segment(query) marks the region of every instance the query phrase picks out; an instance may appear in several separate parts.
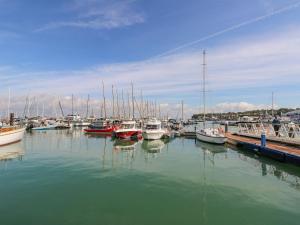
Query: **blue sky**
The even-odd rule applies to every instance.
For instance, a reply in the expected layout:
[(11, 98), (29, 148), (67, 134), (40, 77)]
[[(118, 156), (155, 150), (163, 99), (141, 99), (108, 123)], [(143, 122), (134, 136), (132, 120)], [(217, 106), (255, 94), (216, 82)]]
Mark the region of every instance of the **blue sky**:
[[(100, 98), (99, 87), (102, 79), (108, 88), (113, 84), (119, 89), (127, 90), (132, 79), (138, 92), (142, 89), (146, 98), (159, 101), (163, 104), (175, 104), (183, 98), (191, 112), (196, 111), (201, 103), (201, 51), (205, 48), (208, 52), (208, 104), (213, 110), (220, 111), (266, 107), (270, 105), (271, 92), (275, 91), (277, 106), (299, 106), (298, 102), (300, 78), (300, 47), (298, 47), (300, 36), (300, 1), (292, 0), (253, 0), (249, 1), (229, 0), (225, 1), (215, 0), (163, 0), (159, 1), (133, 0), (64, 0), (43, 1), (23, 0), (0, 0), (0, 94), (4, 105), (9, 87), (15, 98), (23, 98), (27, 95), (37, 96), (46, 94), (66, 99), (73, 93), (80, 97), (84, 97), (89, 93), (95, 99)], [(194, 45), (188, 45), (198, 40)]]

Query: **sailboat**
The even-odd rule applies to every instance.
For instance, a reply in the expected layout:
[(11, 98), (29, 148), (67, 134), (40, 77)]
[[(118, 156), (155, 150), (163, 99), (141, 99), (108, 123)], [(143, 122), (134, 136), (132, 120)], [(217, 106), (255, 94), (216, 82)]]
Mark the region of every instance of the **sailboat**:
[(211, 128), (207, 128), (206, 125), (206, 117), (205, 119), (206, 111), (206, 98), (205, 82), (206, 62), (206, 53), (207, 52), (203, 51), (203, 110), (204, 108), (203, 117), (203, 128), (202, 128), (196, 132), (196, 136), (198, 140), (209, 143), (216, 144), (224, 144), (226, 141), (227, 140), (221, 129)]

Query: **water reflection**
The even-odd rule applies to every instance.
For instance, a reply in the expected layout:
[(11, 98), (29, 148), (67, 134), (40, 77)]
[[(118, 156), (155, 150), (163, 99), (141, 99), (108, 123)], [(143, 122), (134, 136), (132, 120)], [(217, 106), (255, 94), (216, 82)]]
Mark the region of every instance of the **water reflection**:
[(23, 154), (24, 156), (24, 151), (21, 143), (15, 143), (17, 144), (13, 144), (5, 146), (0, 147), (0, 161), (7, 161), (11, 160), (16, 159), (22, 160)]
[(249, 164), (253, 167), (257, 168), (261, 170), (261, 174), (263, 177), (270, 176), (270, 175), (276, 177), (278, 180), (283, 181), (287, 183), (294, 188), (300, 190), (300, 172), (297, 166), (284, 164), (273, 160), (258, 156), (253, 153), (242, 151), (241, 150), (234, 147), (232, 147), (238, 154), (238, 159), (239, 159)]
[(161, 140), (152, 140), (150, 141), (144, 140), (142, 144), (142, 147), (146, 152), (151, 153), (160, 153), (163, 148), (165, 147), (165, 143)]
[[(231, 169), (231, 164), (235, 163), (239, 166), (250, 165), (249, 169), (259, 172), (263, 177), (270, 176), (275, 177), (279, 180), (287, 183), (294, 188), (300, 190), (300, 173), (299, 168), (291, 165), (284, 164), (265, 158), (260, 157), (254, 154), (242, 151), (232, 146), (229, 147), (209, 144), (193, 140), (177, 138), (170, 143), (168, 143), (163, 140), (148, 141), (118, 140), (113, 140), (110, 136), (104, 135), (84, 135), (81, 129), (75, 129), (71, 130), (64, 130), (50, 131), (35, 133), (27, 133), (23, 144), (26, 150), (27, 155), (31, 156), (31, 153), (37, 153), (41, 156), (46, 157), (60, 156), (68, 158), (72, 154), (76, 153), (75, 157), (89, 157), (90, 161), (99, 157), (103, 168), (115, 168), (130, 165), (130, 167), (135, 160), (137, 168), (144, 164), (139, 160), (144, 159), (157, 158), (164, 150), (171, 157), (178, 157), (178, 160), (190, 160), (189, 156), (193, 158), (195, 153), (199, 155), (200, 150), (203, 161), (203, 166), (207, 167), (212, 166), (216, 169), (220, 166)], [(9, 160), (15, 158), (22, 159), (23, 152), (22, 147), (21, 143), (0, 148), (0, 160)], [(161, 157), (157, 162), (163, 164), (166, 158)], [(89, 154), (79, 154), (85, 152)], [(182, 155), (183, 151), (185, 155)]]

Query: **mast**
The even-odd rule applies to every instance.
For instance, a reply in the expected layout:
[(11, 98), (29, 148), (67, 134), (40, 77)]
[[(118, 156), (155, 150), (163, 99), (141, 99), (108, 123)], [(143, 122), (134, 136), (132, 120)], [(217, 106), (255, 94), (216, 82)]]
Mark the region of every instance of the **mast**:
[(90, 117), (89, 116), (89, 107), (90, 95), (88, 94), (87, 102), (86, 109), (86, 118)]
[(158, 106), (159, 110), (159, 120), (161, 120), (161, 107), (160, 102)]
[(125, 107), (124, 96), (124, 92), (122, 88), (122, 106), (123, 114), (123, 118), (125, 118)]
[(130, 96), (129, 92), (127, 92), (128, 102), (128, 118), (129, 120), (131, 116), (131, 112), (130, 101)]
[(62, 117), (64, 117), (64, 113), (63, 110), (60, 99), (59, 100), (59, 106), (61, 111)]
[(141, 88), (141, 94), (140, 92), (141, 96), (141, 104), (140, 108), (141, 112), (141, 117), (143, 118), (144, 117), (143, 113), (144, 114), (143, 99), (143, 93)]
[(114, 87), (112, 84), (112, 102), (113, 114), (113, 118), (115, 118), (115, 110), (114, 105), (115, 107), (114, 100)]
[(7, 112), (7, 117), (9, 120), (10, 116), (10, 100), (11, 96), (10, 87), (8, 90), (8, 99)]
[(133, 84), (131, 81), (131, 85), (132, 99), (132, 109), (133, 121), (135, 118), (135, 108), (134, 99), (133, 88)]
[(40, 116), (37, 114), (39, 114), (38, 101), (36, 97), (36, 117)]
[(26, 115), (26, 111), (28, 106), (28, 97), (27, 95), (24, 108), (23, 112), (23, 116), (25, 119)]
[(74, 95), (72, 93), (72, 117), (74, 114)]
[(116, 88), (116, 92), (117, 104), (117, 111), (118, 119), (120, 119), (120, 114), (119, 101), (119, 94), (117, 89)]
[(184, 102), (182, 99), (181, 104), (181, 116), (182, 114), (181, 119), (183, 123), (184, 117)]
[(205, 82), (206, 64), (206, 52), (204, 49), (203, 54), (203, 115), (204, 127), (205, 129), (206, 121), (206, 100), (205, 102), (206, 96)]
[(106, 100), (105, 96), (104, 83), (102, 79), (102, 88), (103, 102), (104, 113), (105, 119), (107, 118), (106, 107)]
[(274, 117), (274, 92), (272, 92), (272, 117)]

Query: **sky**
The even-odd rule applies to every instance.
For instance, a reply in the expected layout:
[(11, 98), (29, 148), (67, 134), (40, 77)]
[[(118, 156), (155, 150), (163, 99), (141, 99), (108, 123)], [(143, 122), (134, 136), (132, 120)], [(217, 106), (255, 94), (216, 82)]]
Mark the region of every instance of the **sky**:
[(270, 108), (272, 92), (274, 92), (276, 107), (299, 107), (300, 88), (300, 0), (226, 0), (171, 0), (54, 0), (50, 1), (18, 0), (0, 0), (0, 110), (4, 115), (8, 108), (8, 96), (10, 91), (10, 110), (22, 111), (27, 96), (36, 102), (37, 107), (44, 105), (50, 109), (60, 99), (66, 109), (70, 111), (70, 97), (73, 93), (79, 105), (83, 106), (88, 94), (95, 105), (100, 105), (103, 80), (106, 96), (110, 98), (112, 84), (120, 92), (127, 93), (130, 89), (130, 81), (134, 82), (134, 94), (139, 97), (141, 90), (145, 99), (158, 102), (176, 114), (183, 99), (187, 115), (201, 111), (202, 99), (202, 52), (205, 48), (207, 55), (207, 103), (209, 110), (217, 112), (240, 111), (261, 108)]

